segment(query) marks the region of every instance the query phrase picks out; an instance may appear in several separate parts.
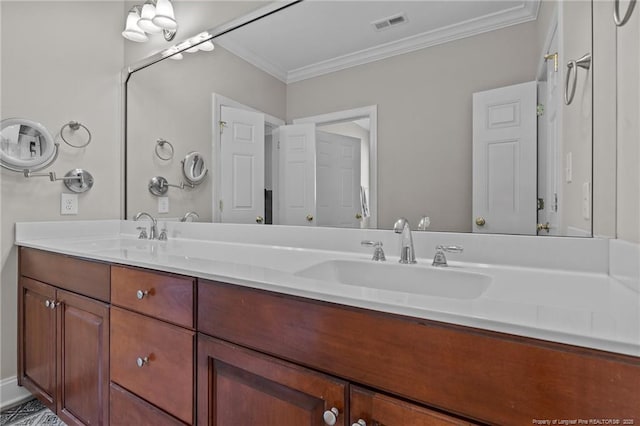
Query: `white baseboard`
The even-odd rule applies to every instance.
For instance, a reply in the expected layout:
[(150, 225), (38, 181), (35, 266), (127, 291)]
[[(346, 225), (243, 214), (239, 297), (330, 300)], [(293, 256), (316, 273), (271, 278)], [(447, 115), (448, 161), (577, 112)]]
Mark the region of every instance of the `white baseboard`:
[(32, 398), (32, 394), (24, 387), (18, 386), (17, 381), (17, 377), (6, 378), (0, 380), (0, 411), (8, 407)]

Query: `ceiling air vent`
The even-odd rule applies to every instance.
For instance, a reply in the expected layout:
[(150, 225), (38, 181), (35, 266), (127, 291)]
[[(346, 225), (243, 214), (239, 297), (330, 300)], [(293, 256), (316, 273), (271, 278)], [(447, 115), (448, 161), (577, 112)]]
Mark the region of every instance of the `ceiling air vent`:
[(385, 18), (372, 22), (372, 24), (376, 31), (386, 30), (387, 29), (407, 22), (407, 18), (404, 13), (401, 13)]

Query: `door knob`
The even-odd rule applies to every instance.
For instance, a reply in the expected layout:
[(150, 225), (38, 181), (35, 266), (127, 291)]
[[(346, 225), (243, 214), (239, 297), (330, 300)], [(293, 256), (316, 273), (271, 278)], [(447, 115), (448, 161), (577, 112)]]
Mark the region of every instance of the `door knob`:
[(261, 224), (262, 224), (264, 220), (263, 216), (257, 216), (256, 219), (256, 223)]
[(486, 223), (485, 219), (482, 217), (477, 217), (475, 220), (476, 225), (479, 226), (484, 226)]
[(362, 214), (360, 213), (356, 213), (355, 217), (357, 220), (361, 220), (362, 218)]
[(339, 411), (337, 408), (333, 407), (329, 410), (326, 410), (323, 414), (323, 419), (326, 425), (332, 426), (336, 424), (338, 416), (339, 416)]
[(537, 231), (539, 231), (546, 230), (548, 233), (550, 229), (550, 225), (548, 221), (547, 223), (543, 224), (538, 223), (537, 226)]
[(313, 215), (309, 214), (306, 216), (306, 220), (309, 222), (312, 222), (314, 218)]

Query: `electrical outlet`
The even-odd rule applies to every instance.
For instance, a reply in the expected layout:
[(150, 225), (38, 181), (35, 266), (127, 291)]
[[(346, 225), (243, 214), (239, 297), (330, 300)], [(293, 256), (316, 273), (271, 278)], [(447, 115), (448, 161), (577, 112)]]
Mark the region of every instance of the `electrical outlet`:
[(61, 196), (61, 200), (60, 215), (78, 215), (78, 194), (62, 193)]
[(157, 206), (158, 213), (169, 213), (169, 197), (158, 197), (158, 208)]

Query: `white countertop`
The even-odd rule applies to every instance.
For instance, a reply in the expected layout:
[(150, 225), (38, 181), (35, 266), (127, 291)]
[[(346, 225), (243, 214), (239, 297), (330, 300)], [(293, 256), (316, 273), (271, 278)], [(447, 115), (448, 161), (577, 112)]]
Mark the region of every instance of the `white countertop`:
[[(640, 293), (632, 286), (627, 285), (603, 272), (550, 269), (526, 266), (492, 264), (469, 261), (455, 261), (455, 254), (449, 257), (450, 270), (476, 272), (490, 276), (492, 280), (486, 291), (476, 299), (457, 299), (383, 290), (304, 278), (294, 274), (323, 261), (340, 260), (370, 261), (370, 253), (339, 250), (332, 250), (213, 240), (209, 231), (206, 239), (175, 237), (188, 234), (189, 224), (170, 225), (170, 241), (137, 240), (130, 221), (104, 221), (105, 225), (95, 232), (95, 226), (74, 226), (68, 224), (17, 224), (17, 245), (108, 262), (148, 268), (347, 305), (569, 344), (636, 356), (640, 356)], [(401, 265), (408, 268), (430, 268), (431, 258), (421, 258), (418, 251), (418, 265)], [(387, 249), (388, 264), (397, 263), (398, 258)], [(214, 223), (206, 227), (200, 226), (199, 230), (220, 230)]]

